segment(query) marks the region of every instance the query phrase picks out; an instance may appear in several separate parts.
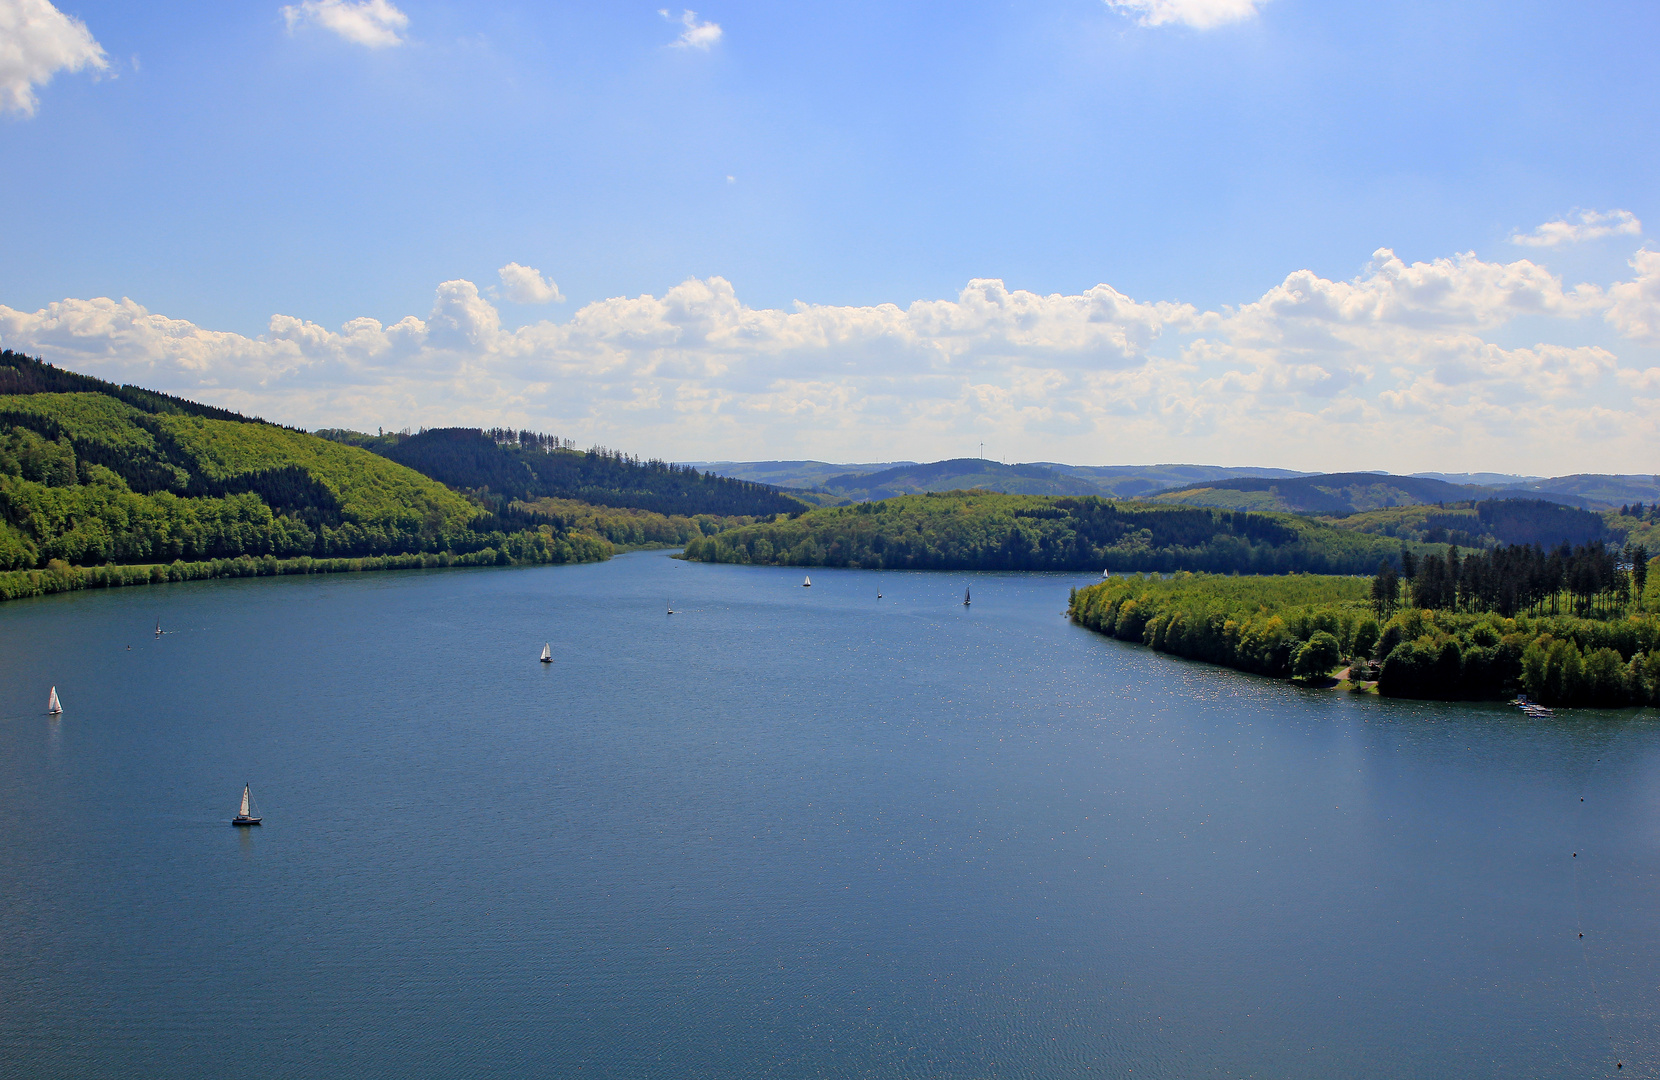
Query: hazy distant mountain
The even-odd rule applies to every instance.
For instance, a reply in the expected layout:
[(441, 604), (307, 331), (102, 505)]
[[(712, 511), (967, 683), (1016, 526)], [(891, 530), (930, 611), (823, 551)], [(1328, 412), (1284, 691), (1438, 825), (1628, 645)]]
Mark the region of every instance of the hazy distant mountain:
[(874, 473), (917, 463), (907, 461), (861, 464), (838, 464), (812, 460), (742, 462), (728, 461), (688, 462), (679, 463), (724, 476), (787, 488), (810, 489), (819, 487), (829, 478), (850, 473)]
[(1494, 498), (1538, 498), (1580, 508), (1609, 508), (1660, 500), (1660, 475), (1581, 474), (1552, 478), (1498, 473), (1418, 473), (1402, 477), (1378, 471), (1320, 475), (1283, 469), (1184, 464), (1084, 466), (1047, 462), (1007, 465), (985, 459), (969, 458), (922, 464), (911, 462), (840, 464), (818, 461), (684, 462), (720, 475), (820, 493), (813, 502), (879, 499), (899, 494), (977, 487), (1009, 493), (1095, 495), (1243, 509), (1342, 514), (1388, 507)]
[(849, 473), (827, 479), (822, 486), (831, 493), (857, 501), (880, 500), (900, 495), (977, 488), (1011, 494), (1059, 495), (1108, 495), (1097, 483), (1038, 465), (1007, 465), (985, 459), (967, 458), (924, 464), (907, 464), (874, 473)]
[(1156, 492), (1208, 481), (1237, 478), (1294, 478), (1313, 474), (1282, 469), (1181, 464), (1169, 464), (1138, 466), (1078, 466), (1038, 461), (1036, 464), (1064, 474), (1093, 481), (1106, 493), (1120, 498), (1138, 498)]
[(1497, 487), (1518, 486), (1526, 483), (1545, 481), (1543, 477), (1485, 472), (1468, 473), (1418, 472), (1409, 475), (1415, 478), (1435, 479), (1455, 484)]
[(1297, 512), (1341, 516), (1390, 507), (1499, 498), (1514, 498), (1525, 495), (1580, 508), (1591, 508), (1592, 501), (1573, 494), (1511, 487), (1453, 484), (1437, 479), (1373, 473), (1345, 473), (1305, 476), (1286, 479), (1256, 478), (1227, 479), (1191, 485), (1153, 495), (1154, 501), (1245, 510)]
[(1646, 475), (1577, 474), (1541, 480), (1530, 480), (1517, 486), (1514, 490), (1532, 493), (1539, 497), (1565, 501), (1568, 496), (1613, 507), (1633, 502), (1651, 502), (1660, 498), (1660, 476)]

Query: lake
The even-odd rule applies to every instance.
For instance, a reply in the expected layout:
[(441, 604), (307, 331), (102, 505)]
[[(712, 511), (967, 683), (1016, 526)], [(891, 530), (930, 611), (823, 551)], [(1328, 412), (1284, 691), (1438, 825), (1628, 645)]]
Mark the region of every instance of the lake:
[[(595, 565), (220, 581), (77, 594), (0, 604), (0, 1077), (588, 1077), (592, 1078), (1561, 1077), (1657, 1075), (1660, 1060), (1660, 726), (1653, 711), (1573, 712), (1537, 722), (1499, 705), (1408, 703), (1321, 692), (1174, 659), (1074, 628), (1060, 614), (1081, 576), (812, 571), (691, 564), (643, 552)], [(247, 782), (265, 819), (256, 830), (228, 825)], [(43, 715), (54, 684), (66, 711)]]

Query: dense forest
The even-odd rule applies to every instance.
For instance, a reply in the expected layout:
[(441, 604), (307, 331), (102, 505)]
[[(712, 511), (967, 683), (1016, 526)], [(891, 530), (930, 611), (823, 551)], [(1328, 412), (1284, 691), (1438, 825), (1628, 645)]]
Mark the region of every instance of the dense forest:
[(961, 491), (908, 496), (855, 506), (817, 509), (787, 521), (762, 522), (691, 541), (683, 557), (711, 562), (902, 569), (1061, 570), (1188, 570), (1251, 573), (1368, 573), (1383, 559), (1399, 559), (1401, 541), (1336, 529), (1302, 517), (1114, 501), (1095, 497), (1053, 497)]
[(598, 506), (573, 500), (544, 498), (527, 503), (516, 503), (514, 507), (569, 528), (602, 537), (619, 548), (680, 547), (695, 539), (715, 534), (729, 528), (752, 524), (755, 519), (743, 516), (738, 517), (666, 515), (638, 509)]
[(420, 474), (367, 452), (292, 430), (129, 387), (117, 387), (8, 354), (4, 389), (70, 388), (38, 393), (0, 393), (0, 570), (28, 576), (0, 584), (0, 595), (19, 595), (67, 582), (67, 587), (119, 581), (75, 572), (76, 567), (171, 564), (219, 565), (238, 558), (340, 560), (416, 555), (489, 562), (557, 562), (605, 558), (611, 546), (598, 537), (571, 531), (556, 519), (507, 510), (495, 515)]
[(1368, 511), (1346, 516), (1321, 518), (1336, 527), (1434, 544), (1451, 543), (1465, 549), (1520, 544), (1537, 544), (1549, 547), (1562, 543), (1575, 544), (1612, 541), (1627, 529), (1610, 526), (1607, 515), (1532, 498), (1504, 498), (1444, 504), (1425, 504)]
[[(1520, 692), (1547, 704), (1617, 707), (1634, 704), (1660, 704), (1660, 617), (1653, 613), (1660, 598), (1646, 562), (1642, 571), (1624, 578), (1625, 593), (1587, 605), (1568, 590), (1573, 570), (1566, 570), (1559, 605), (1536, 604), (1534, 614), (1420, 606), (1412, 592), (1392, 608), (1379, 602), (1381, 573), (1373, 581), (1351, 576), (1232, 577), (1180, 574), (1167, 579), (1132, 575), (1073, 590), (1069, 612), (1079, 625), (1173, 654), (1271, 676), (1319, 678), (1347, 665), (1352, 688), (1374, 681), (1379, 692), (1391, 696), (1450, 700), (1502, 698)], [(1598, 556), (1593, 548), (1577, 552), (1582, 569)]]
[(440, 428), (413, 434), (371, 435), (339, 430), (319, 431), (320, 436), (369, 449), (456, 489), (508, 502), (555, 498), (613, 507), (640, 509), (666, 515), (769, 516), (800, 513), (806, 505), (768, 485), (729, 478), (662, 461), (643, 459), (600, 448), (577, 452), (568, 441), (534, 432), (502, 429)]
[(0, 351), (0, 396), (64, 393), (97, 393), (112, 397), (146, 413), (189, 415), (236, 422), (265, 423), (257, 418), (249, 418), (237, 413), (130, 385), (119, 385), (64, 369), (7, 349)]
[[(1409, 551), (1402, 551), (1402, 572), (1408, 585), (1411, 607), (1458, 612), (1495, 612), (1502, 615), (1570, 613), (1584, 617), (1602, 617), (1623, 612), (1646, 588), (1650, 553), (1644, 544), (1632, 545), (1622, 551), (1597, 541), (1572, 547), (1564, 543), (1548, 551), (1537, 545), (1516, 545), (1463, 555), (1454, 544), (1443, 554), (1432, 552), (1419, 558)], [(1371, 590), (1376, 607), (1392, 610), (1401, 598), (1402, 586), (1392, 565), (1380, 565)]]

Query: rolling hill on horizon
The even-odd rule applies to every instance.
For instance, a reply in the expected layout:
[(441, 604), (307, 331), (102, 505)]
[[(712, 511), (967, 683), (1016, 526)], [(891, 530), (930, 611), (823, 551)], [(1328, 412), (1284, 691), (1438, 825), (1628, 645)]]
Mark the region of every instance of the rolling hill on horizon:
[(1156, 502), (1234, 509), (1304, 513), (1341, 517), (1367, 511), (1422, 504), (1531, 497), (1583, 509), (1591, 508), (1594, 501), (1578, 495), (1527, 488), (1453, 484), (1442, 480), (1368, 472), (1325, 474), (1280, 479), (1239, 478), (1202, 482), (1149, 495)]

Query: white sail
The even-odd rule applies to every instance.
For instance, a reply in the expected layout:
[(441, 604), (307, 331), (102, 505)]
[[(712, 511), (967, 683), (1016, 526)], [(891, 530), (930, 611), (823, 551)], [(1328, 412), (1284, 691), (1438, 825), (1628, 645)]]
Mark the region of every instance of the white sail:
[(246, 784), (241, 801), (239, 816), (245, 818), (250, 816), (250, 786)]
[(48, 714), (59, 714), (63, 711), (54, 685), (49, 691), (48, 710)]
[(540, 658), (543, 661), (548, 661), (552, 659), (550, 643), (545, 643)]
[(804, 577), (803, 587), (811, 587), (810, 575)]

